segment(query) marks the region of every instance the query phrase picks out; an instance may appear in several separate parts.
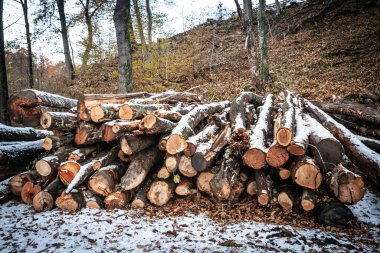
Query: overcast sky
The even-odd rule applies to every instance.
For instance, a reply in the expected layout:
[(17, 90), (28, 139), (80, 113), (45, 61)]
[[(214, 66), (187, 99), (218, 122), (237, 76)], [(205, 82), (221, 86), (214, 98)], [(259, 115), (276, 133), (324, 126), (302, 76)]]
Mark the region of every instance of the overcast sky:
[[(189, 29), (192, 25), (196, 25), (204, 22), (208, 18), (214, 18), (219, 2), (221, 2), (227, 13), (237, 10), (233, 0), (173, 0), (174, 4), (169, 6), (167, 5), (158, 5), (153, 3), (153, 12), (161, 12), (167, 14), (168, 20), (162, 32), (159, 36), (170, 35)], [(25, 30), (24, 21), (20, 4), (11, 0), (6, 0), (4, 4), (4, 31), (6, 43), (7, 42), (17, 39), (22, 46), (26, 48)], [(65, 60), (62, 53), (62, 44), (60, 34), (47, 34), (33, 39), (32, 44), (32, 50), (35, 55), (43, 55), (56, 62)], [(79, 43), (80, 39), (86, 36), (86, 29), (82, 24), (69, 29), (69, 35), (73, 46), (76, 64), (79, 60), (78, 54), (82, 52), (83, 48)], [(108, 20), (102, 20), (100, 25), (101, 27), (102, 36), (96, 39), (102, 40), (104, 44), (111, 44), (115, 41), (112, 19)], [(39, 0), (29, 0), (29, 20), (32, 34), (35, 28), (33, 22), (34, 14), (38, 7)], [(75, 0), (67, 0), (65, 6), (66, 13), (76, 13), (80, 10)]]

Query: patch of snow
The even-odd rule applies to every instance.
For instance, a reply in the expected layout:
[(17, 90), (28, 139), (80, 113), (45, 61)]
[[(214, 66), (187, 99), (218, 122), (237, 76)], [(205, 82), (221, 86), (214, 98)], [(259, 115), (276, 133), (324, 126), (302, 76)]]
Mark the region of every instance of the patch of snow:
[[(240, 112), (237, 115), (235, 120), (236, 120), (235, 122), (234, 131), (236, 131), (240, 129), (245, 129), (245, 126), (243, 121), (243, 117)], [(244, 116), (245, 118), (245, 115)]]
[(372, 224), (378, 226), (380, 225), (380, 197), (373, 193), (367, 190), (364, 196), (359, 202), (354, 205), (350, 205), (348, 206), (353, 213), (355, 217), (359, 220), (365, 223)]
[(207, 125), (202, 131), (197, 134), (190, 137), (189, 136), (188, 142), (193, 143), (195, 145), (202, 140), (209, 137), (216, 131), (217, 127), (216, 125)]

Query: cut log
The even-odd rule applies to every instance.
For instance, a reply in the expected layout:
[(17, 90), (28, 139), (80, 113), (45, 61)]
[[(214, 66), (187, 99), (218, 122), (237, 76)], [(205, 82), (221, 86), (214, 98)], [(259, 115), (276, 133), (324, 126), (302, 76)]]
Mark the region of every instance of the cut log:
[(46, 112), (41, 115), (40, 122), (41, 126), (45, 129), (50, 129), (59, 130), (63, 131), (72, 130), (78, 127), (79, 123), (78, 120), (77, 115), (72, 113), (66, 112)]
[(126, 133), (131, 132), (138, 129), (138, 126), (140, 122), (140, 120), (135, 120), (129, 121), (131, 120), (116, 120), (110, 122), (114, 122), (113, 125), (112, 129), (115, 134), (122, 134)]
[(40, 123), (40, 119), (43, 113), (49, 111), (69, 111), (73, 107), (77, 106), (77, 100), (72, 99), (57, 95), (45, 92), (29, 89), (20, 92), (12, 95), (8, 102), (9, 111), (11, 119), (17, 123), (21, 124), (25, 126), (38, 126)]
[(78, 145), (85, 145), (92, 144), (98, 142), (102, 140), (102, 134), (101, 127), (98, 125), (92, 124), (87, 122), (79, 124), (81, 125), (76, 129), (75, 139), (75, 143)]
[(289, 153), (286, 148), (280, 145), (274, 144), (276, 145), (272, 145), (268, 150), (266, 156), (266, 161), (270, 166), (275, 167), (280, 167), (284, 165), (289, 159)]
[(79, 99), (77, 105), (77, 110), (78, 116), (81, 120), (85, 121), (89, 121), (91, 118), (90, 112), (90, 108), (102, 104), (120, 104), (125, 103), (125, 102), (135, 98), (139, 98), (151, 96), (149, 93), (143, 92), (138, 92), (140, 93), (117, 94), (83, 94)]
[(162, 179), (167, 179), (169, 178), (171, 174), (165, 166), (166, 165), (163, 165), (160, 170), (159, 170), (157, 174), (157, 178)]
[(25, 164), (37, 158), (41, 155), (45, 154), (45, 150), (41, 146), (44, 140), (38, 140), (34, 141), (17, 142), (10, 145), (6, 145), (0, 146), (0, 165), (18, 165)]
[[(61, 164), (58, 171), (58, 175), (60, 179), (65, 186), (69, 185), (70, 183), (78, 173), (81, 168), (81, 164), (77, 163), (79, 162), (71, 161), (66, 161), (68, 162), (61, 163)], [(91, 160), (86, 163), (93, 163), (93, 160)]]
[(62, 147), (68, 145), (70, 145), (74, 143), (74, 134), (70, 133), (67, 133), (60, 136), (50, 136), (45, 138), (41, 146), (44, 150), (48, 151), (58, 149), (56, 148)]
[(8, 182), (8, 186), (10, 190), (14, 195), (19, 196), (21, 195), (21, 192), (23, 187), (27, 182), (31, 182), (36, 181), (39, 179), (39, 175), (34, 171), (27, 171), (12, 177)]
[(197, 192), (197, 190), (193, 188), (193, 183), (190, 179), (184, 178), (183, 178), (178, 185), (177, 185), (175, 189), (175, 193), (180, 196), (186, 196), (191, 195)]
[(357, 139), (353, 133), (352, 133), (342, 125), (337, 122), (317, 107), (306, 101), (305, 106), (308, 111), (314, 114), (323, 125), (335, 135), (344, 146), (346, 153), (350, 159), (352, 161), (367, 174), (369, 178), (377, 189), (380, 189), (380, 156), (374, 151), (365, 146), (361, 141)]
[(306, 151), (309, 141), (309, 136), (311, 131), (310, 126), (303, 118), (302, 113), (302, 106), (301, 101), (300, 99), (296, 99), (295, 116), (295, 129), (296, 133), (293, 139), (290, 144), (287, 148), (288, 152), (292, 154), (292, 155), (301, 156), (305, 155)]
[(159, 135), (147, 135), (137, 136), (129, 134), (127, 134), (120, 139), (120, 143), (121, 149), (124, 153), (130, 156), (158, 143), (159, 139)]
[(259, 169), (263, 168), (266, 164), (266, 155), (268, 132), (271, 127), (271, 123), (272, 121), (271, 116), (273, 109), (273, 94), (269, 94), (265, 97), (265, 101), (263, 105), (260, 109), (260, 114), (259, 112), (258, 120), (255, 126), (251, 128), (251, 130), (249, 150), (244, 153), (243, 158), (243, 162), (249, 167), (253, 169)]
[(69, 155), (68, 160), (71, 161), (75, 161), (79, 163), (84, 161), (89, 157), (95, 157), (97, 153), (98, 154), (100, 149), (99, 145), (92, 145), (88, 146), (82, 147), (81, 148), (73, 150)]
[(173, 129), (166, 143), (166, 150), (168, 153), (173, 155), (182, 152), (187, 146), (186, 139), (194, 134), (194, 128), (203, 120), (207, 117), (215, 113), (220, 112), (224, 109), (230, 104), (227, 100), (222, 102), (200, 105), (192, 110), (187, 114), (179, 121), (177, 126)]
[(301, 200), (301, 205), (304, 211), (310, 211), (314, 209), (317, 202), (317, 197), (314, 191), (310, 190), (304, 188)]
[(127, 120), (140, 119), (147, 115), (148, 114), (152, 114), (156, 111), (163, 108), (167, 109), (171, 109), (169, 105), (148, 104), (142, 104), (126, 103), (122, 105), (121, 104), (119, 111), (119, 113), (120, 119)]
[(380, 140), (377, 140), (361, 136), (357, 136), (358, 139), (368, 147), (373, 150), (379, 154), (380, 154)]
[(75, 191), (77, 192), (73, 192), (66, 194), (64, 193), (56, 199), (55, 203), (57, 207), (64, 211), (71, 213), (74, 213), (78, 211), (83, 207), (85, 206), (85, 202), (82, 191)]
[(215, 177), (215, 173), (213, 173), (209, 171), (204, 171), (199, 174), (197, 178), (197, 189), (202, 192), (206, 193), (211, 196), (213, 196), (213, 192), (210, 185), (210, 181)]
[(153, 179), (152, 177), (148, 177), (141, 186), (136, 193), (132, 202), (131, 203), (131, 207), (133, 208), (137, 208), (141, 209), (147, 206), (148, 203), (147, 194), (150, 188)]
[(147, 197), (149, 201), (153, 204), (157, 206), (162, 206), (168, 203), (170, 199), (174, 196), (175, 184), (169, 179), (167, 180), (157, 180), (152, 183), (147, 194)]
[(65, 149), (65, 150), (58, 152), (55, 153), (55, 154), (44, 157), (42, 159), (38, 160), (35, 166), (35, 168), (39, 175), (43, 176), (44, 177), (48, 177), (53, 178), (57, 176), (58, 170), (61, 163), (67, 160), (69, 156), (74, 150), (75, 149)]
[(58, 177), (56, 179), (49, 184), (45, 189), (37, 194), (33, 199), (33, 208), (37, 211), (41, 212), (42, 211), (47, 211), (52, 209), (54, 205), (55, 201), (61, 194), (64, 190), (65, 187)]
[[(258, 106), (262, 104), (263, 100), (263, 97), (259, 96), (252, 92), (242, 92), (232, 101), (230, 111), (230, 119), (232, 131), (231, 145), (239, 148), (243, 148), (245, 146), (249, 146), (249, 135), (247, 131), (247, 128), (249, 125), (246, 120), (246, 108), (247, 104), (254, 104)], [(243, 152), (246, 150), (242, 150)]]
[(201, 102), (201, 100), (199, 96), (193, 93), (185, 92), (178, 92), (171, 90), (166, 91), (161, 93), (155, 94), (147, 98), (135, 99), (131, 101), (132, 103), (141, 104), (148, 104), (167, 103), (172, 103), (183, 102), (188, 103), (197, 102)]
[(118, 153), (118, 157), (122, 162), (126, 163), (130, 163), (131, 159), (131, 156), (130, 156), (126, 154), (121, 150), (120, 149)]
[(35, 184), (34, 182), (29, 181), (27, 182), (26, 182), (22, 188), (21, 193), (21, 198), (24, 203), (28, 204), (32, 204), (33, 200), (34, 197), (42, 190), (41, 183), (36, 182), (38, 183)]
[(152, 167), (162, 158), (163, 154), (159, 151), (157, 147), (152, 146), (150, 148), (143, 150), (132, 157), (130, 165), (128, 169), (124, 175), (121, 180), (121, 184), (122, 190), (126, 191), (135, 188), (141, 184), (145, 179)]
[(104, 205), (106, 209), (123, 209), (126, 205), (126, 204), (132, 200), (135, 194), (135, 190), (123, 191), (121, 191), (121, 187), (119, 184), (117, 187), (117, 190), (109, 195), (104, 199)]
[(178, 154), (176, 155), (167, 155), (165, 159), (165, 166), (169, 173), (174, 173), (177, 169), (179, 166), (181, 156)]
[(376, 129), (371, 129), (347, 120), (341, 118), (333, 115), (332, 118), (336, 120), (339, 123), (355, 131), (360, 134), (362, 134), (366, 136), (370, 136), (377, 139), (380, 139), (380, 130)]
[(143, 118), (139, 124), (139, 130), (147, 134), (156, 134), (167, 133), (172, 131), (176, 125), (172, 122), (168, 120), (160, 118), (152, 114), (148, 114)]
[(244, 191), (245, 189), (245, 185), (241, 180), (237, 179), (238, 180), (235, 180), (232, 186), (232, 187), (229, 199), (227, 200), (230, 202), (235, 202), (239, 200), (239, 198)]
[(7, 126), (3, 124), (0, 124), (0, 140), (3, 142), (10, 141), (14, 142), (19, 141), (33, 141), (43, 139), (48, 136), (54, 135), (52, 131), (44, 130), (39, 130), (29, 127), (15, 127)]
[(345, 104), (340, 103), (340, 104), (329, 103), (319, 102), (313, 101), (313, 104), (317, 106), (324, 111), (328, 113), (345, 115), (357, 118), (358, 120), (367, 122), (375, 125), (380, 126), (380, 112), (379, 110), (374, 108), (368, 107), (362, 104), (353, 103)]
[(115, 162), (102, 168), (94, 173), (90, 178), (88, 182), (88, 187), (94, 194), (99, 195), (105, 197), (112, 193), (115, 189), (116, 186), (121, 178), (124, 174), (127, 168), (124, 163)]
[(102, 140), (106, 142), (110, 142), (119, 138), (124, 133), (120, 132), (116, 132), (116, 134), (113, 130), (113, 128), (117, 121), (115, 120), (107, 122), (106, 122), (102, 124), (101, 129)]
[(251, 179), (247, 184), (246, 192), (251, 196), (255, 196), (257, 193), (257, 187), (255, 179)]
[(294, 199), (293, 194), (290, 188), (283, 186), (285, 187), (281, 187), (281, 191), (278, 196), (277, 199), (280, 206), (285, 210), (291, 210), (293, 207), (294, 203)]
[(212, 124), (207, 126), (197, 134), (192, 136), (188, 138), (187, 142), (187, 146), (184, 150), (184, 154), (189, 157), (193, 156), (196, 151), (197, 145), (202, 142), (204, 142), (209, 139), (213, 139), (212, 136), (215, 135), (218, 128), (216, 125)]
[(282, 167), (281, 166), (278, 170), (279, 177), (284, 180), (285, 180), (291, 177), (291, 172), (288, 168)]
[(280, 122), (280, 126), (276, 134), (276, 139), (278, 144), (282, 146), (287, 147), (291, 142), (293, 138), (294, 129), (295, 125), (295, 110), (293, 102), (293, 94), (287, 91), (285, 93), (286, 98), (283, 104), (283, 108), (282, 109), (283, 115)]
[(122, 105), (120, 104), (100, 104), (91, 108), (90, 115), (92, 121), (96, 123), (106, 122), (108, 121), (115, 120), (119, 118), (119, 110)]
[(336, 199), (345, 204), (355, 204), (363, 198), (365, 193), (364, 181), (362, 177), (346, 169), (343, 165), (340, 164), (332, 170), (327, 173), (326, 178), (327, 185), (329, 186), (330, 190), (333, 194)]
[(255, 173), (255, 177), (257, 192), (257, 199), (259, 204), (265, 206), (269, 204), (270, 197), (270, 193), (268, 187), (267, 180), (266, 182), (266, 177), (264, 171), (264, 169), (257, 169), (253, 172)]
[(314, 190), (318, 188), (321, 184), (322, 180), (322, 175), (320, 170), (311, 158), (306, 156), (302, 156), (304, 157), (301, 157), (296, 161), (292, 163), (291, 168), (293, 181), (297, 184), (305, 188)]
[(102, 197), (95, 195), (89, 190), (88, 190), (85, 188), (81, 189), (80, 190), (82, 191), (85, 202), (87, 207), (89, 208), (102, 209), (104, 205), (104, 200)]
[(183, 175), (187, 177), (192, 177), (196, 176), (198, 172), (193, 167), (191, 163), (191, 158), (186, 156), (187, 155), (182, 155), (179, 162), (178, 169), (181, 173)]
[(312, 145), (311, 149), (318, 166), (324, 169), (331, 169), (342, 162), (343, 154), (344, 150), (343, 147), (339, 141), (325, 128), (316, 120), (305, 114), (305, 118), (311, 127), (310, 141)]

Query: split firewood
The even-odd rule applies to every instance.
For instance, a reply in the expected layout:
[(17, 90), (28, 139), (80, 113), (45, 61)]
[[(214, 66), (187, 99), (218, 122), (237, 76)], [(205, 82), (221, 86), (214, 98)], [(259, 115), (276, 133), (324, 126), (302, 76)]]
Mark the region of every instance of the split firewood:
[(75, 143), (78, 145), (85, 145), (92, 144), (98, 142), (102, 140), (102, 135), (101, 126), (86, 122), (82, 122), (76, 130), (75, 139)]
[(85, 202), (87, 207), (90, 208), (102, 209), (104, 206), (104, 200), (102, 197), (95, 195), (89, 190), (88, 190), (85, 188), (81, 188), (80, 190), (82, 191)]
[(319, 168), (310, 157), (304, 156), (303, 157), (299, 157), (296, 161), (292, 163), (291, 168), (293, 181), (297, 184), (305, 188), (314, 190), (319, 188), (318, 187), (321, 185), (322, 181), (322, 173)]
[(116, 186), (121, 178), (124, 174), (127, 168), (123, 163), (118, 162), (114, 162), (109, 165), (102, 168), (94, 173), (90, 178), (88, 182), (88, 187), (94, 194), (99, 195), (105, 197), (112, 193), (115, 189)]
[(203, 120), (207, 117), (215, 113), (220, 112), (224, 109), (230, 104), (227, 100), (223, 102), (213, 103), (208, 104), (200, 105), (196, 107), (187, 114), (179, 121), (177, 125), (172, 131), (169, 137), (166, 142), (166, 150), (169, 154), (173, 155), (182, 152), (187, 146), (186, 139), (194, 134), (194, 130), (197, 125)]
[(96, 123), (106, 122), (108, 121), (115, 120), (119, 118), (119, 110), (122, 105), (120, 104), (101, 104), (94, 106), (91, 108), (90, 115), (92, 121)]
[(77, 104), (77, 100), (72, 99), (57, 95), (32, 89), (28, 89), (12, 95), (9, 99), (8, 103), (9, 111), (11, 119), (17, 123), (21, 124), (25, 126), (38, 126), (40, 123), (40, 119), (43, 113), (49, 111), (68, 111)]
[(168, 109), (172, 108), (168, 105), (148, 104), (142, 104), (126, 103), (122, 105), (121, 105), (118, 113), (121, 120), (128, 120), (141, 119), (148, 114), (152, 114), (156, 111), (162, 109)]
[(248, 166), (253, 169), (260, 169), (264, 167), (266, 163), (266, 155), (268, 132), (270, 128), (271, 122), (271, 116), (273, 109), (273, 94), (268, 94), (265, 98), (264, 104), (260, 107), (260, 111), (257, 122), (255, 126), (251, 128), (251, 130), (249, 150), (246, 151), (243, 156), (243, 162)]
[(59, 130), (63, 131), (72, 130), (78, 127), (79, 123), (78, 120), (77, 115), (72, 113), (66, 112), (46, 112), (42, 114), (40, 121), (41, 126), (45, 129), (50, 129)]
[(167, 179), (169, 178), (171, 174), (165, 166), (166, 165), (163, 165), (160, 170), (159, 170), (157, 174), (157, 178), (162, 179)]
[(121, 104), (132, 99), (137, 98), (141, 98), (151, 96), (149, 93), (143, 92), (138, 93), (118, 94), (83, 94), (79, 99), (77, 105), (77, 110), (78, 116), (81, 120), (85, 121), (89, 121), (91, 118), (90, 112), (92, 107), (102, 104)]
[[(44, 140), (38, 140), (34, 141), (16, 142), (10, 145), (4, 145), (0, 146), (0, 165), (5, 165), (9, 164), (14, 165), (24, 164), (29, 162), (39, 156), (45, 154), (45, 150), (41, 146)], [(12, 169), (15, 169), (13, 165)]]
[(47, 211), (52, 209), (54, 205), (55, 201), (61, 194), (64, 190), (65, 187), (59, 178), (57, 178), (49, 184), (45, 189), (37, 194), (33, 199), (33, 208), (37, 211), (41, 212), (42, 211)]
[(69, 155), (68, 160), (71, 161), (75, 161), (79, 163), (84, 161), (89, 157), (95, 157), (97, 153), (98, 154), (100, 149), (99, 145), (95, 144), (93, 145), (86, 146), (73, 150)]
[(159, 139), (159, 135), (145, 135), (139, 136), (128, 134), (127, 134), (120, 139), (120, 143), (121, 149), (123, 152), (129, 156), (131, 156), (145, 149), (158, 143)]
[(380, 130), (378, 129), (373, 129), (362, 126), (350, 121), (343, 119), (340, 117), (339, 117), (332, 115), (332, 118), (336, 120), (339, 123), (352, 130), (356, 131), (357, 133), (372, 137), (378, 139), (380, 139)]
[(14, 195), (19, 196), (21, 195), (21, 192), (23, 187), (27, 182), (31, 181), (35, 181), (39, 179), (39, 174), (34, 171), (27, 171), (12, 177), (8, 182), (8, 186), (10, 190)]
[[(114, 120), (116, 121), (111, 121), (113, 125), (112, 127), (112, 131), (116, 134), (121, 134), (119, 135), (126, 133), (131, 132), (138, 129), (138, 126), (140, 122), (140, 120)], [(110, 122), (109, 124), (111, 124)]]
[(106, 209), (121, 209), (125, 207), (127, 203), (129, 203), (133, 198), (135, 194), (135, 189), (130, 190), (126, 191), (122, 191), (120, 185), (116, 186), (116, 191), (108, 195), (104, 200), (104, 205)]
[(61, 151), (57, 152), (52, 155), (46, 156), (36, 162), (35, 168), (39, 175), (46, 177), (54, 178), (57, 175), (60, 164), (68, 159), (69, 155), (75, 150), (71, 148), (72, 149), (65, 149)]
[(314, 114), (323, 125), (335, 135), (344, 146), (346, 153), (350, 159), (352, 161), (365, 171), (375, 187), (380, 189), (380, 156), (374, 151), (365, 146), (362, 142), (355, 137), (355, 135), (342, 125), (337, 122), (317, 107), (306, 101), (305, 106), (308, 111)]
[(176, 125), (176, 124), (168, 120), (160, 118), (152, 114), (148, 114), (143, 118), (139, 124), (139, 130), (145, 133), (146, 134), (158, 134), (167, 133), (172, 131)]
[(224, 150), (224, 149), (229, 142), (231, 134), (231, 128), (227, 125), (218, 135), (215, 140), (211, 140), (202, 147), (201, 144), (198, 145), (197, 150), (191, 159), (193, 168), (199, 172), (203, 171), (213, 164), (219, 156)]
[(367, 122), (375, 125), (380, 126), (380, 113), (378, 109), (374, 108), (368, 107), (362, 104), (353, 103), (341, 104), (343, 103), (338, 104), (312, 101), (314, 102), (312, 103), (317, 106), (325, 112), (328, 113), (345, 115), (357, 118), (359, 120)]
[(191, 162), (191, 158), (185, 155), (182, 155), (179, 162), (178, 169), (181, 173), (183, 175), (187, 177), (193, 177), (197, 175), (198, 173), (198, 171), (194, 169)]
[(141, 209), (147, 206), (148, 203), (147, 194), (150, 188), (151, 184), (153, 180), (153, 177), (148, 177), (139, 188), (136, 193), (132, 202), (131, 203), (131, 207), (133, 208), (137, 208)]
[(188, 138), (187, 142), (187, 146), (184, 150), (184, 154), (189, 157), (193, 156), (196, 151), (198, 143), (199, 144), (207, 140), (208, 139), (213, 139), (211, 136), (216, 134), (216, 132), (218, 128), (216, 125), (212, 124), (207, 126), (197, 134), (192, 136)]
[(190, 179), (184, 178), (182, 178), (179, 184), (178, 183), (175, 189), (175, 193), (180, 196), (186, 196), (191, 195), (197, 192), (198, 191), (194, 188), (193, 187), (193, 183)]
[(365, 192), (364, 181), (362, 177), (352, 172), (347, 169), (341, 164), (340, 164), (330, 171), (326, 173), (326, 182), (334, 196), (337, 199), (342, 203), (347, 204), (354, 204), (361, 200), (364, 196)]
[(79, 211), (85, 204), (85, 202), (82, 191), (74, 191), (76, 192), (71, 192), (67, 194), (66, 193), (62, 193), (62, 195), (57, 198), (55, 202), (56, 206), (62, 210), (67, 212), (72, 213)]
[(2, 142), (13, 141), (11, 142), (22, 141), (33, 141), (43, 139), (48, 136), (54, 135), (52, 131), (44, 130), (39, 130), (29, 127), (13, 127), (2, 124), (0, 124), (0, 139)]
[(362, 136), (357, 136), (358, 139), (368, 147), (373, 150), (379, 154), (380, 154), (380, 140), (377, 140), (369, 138)]
[(215, 177), (215, 173), (214, 173), (210, 171), (204, 171), (199, 174), (197, 178), (197, 189), (202, 192), (206, 193), (211, 196), (213, 196), (213, 192), (210, 185), (210, 181)]
[(162, 206), (168, 203), (170, 199), (174, 196), (175, 185), (173, 181), (169, 179), (165, 180), (157, 180), (152, 183), (147, 194), (147, 199), (153, 204), (157, 206)]
[(301, 205), (304, 211), (310, 211), (314, 209), (317, 202), (317, 197), (315, 192), (311, 190), (307, 189), (304, 188), (301, 200)]
[(276, 139), (278, 144), (282, 146), (287, 147), (291, 142), (293, 138), (294, 129), (295, 125), (295, 110), (293, 102), (293, 94), (286, 90), (285, 95), (285, 102), (284, 100), (282, 111), (283, 115), (280, 122), (280, 126), (276, 133)]
[(249, 180), (247, 184), (246, 190), (247, 194), (251, 196), (255, 196), (257, 193), (257, 187), (255, 179), (254, 178), (250, 180)]
[(316, 161), (318, 166), (324, 169), (330, 169), (334, 167), (342, 162), (344, 150), (342, 144), (325, 128), (316, 120), (305, 114), (305, 118), (310, 125), (311, 131), (309, 138), (312, 145), (311, 150)]
[(281, 186), (281, 191), (278, 196), (277, 199), (280, 206), (285, 210), (291, 210), (293, 207), (294, 203), (294, 199), (293, 194), (290, 188), (290, 187), (283, 186), (282, 188)]
[(41, 146), (44, 150), (48, 151), (57, 149), (57, 148), (72, 144), (74, 143), (74, 134), (70, 133), (67, 133), (60, 136), (49, 136), (45, 138)]
[(121, 186), (124, 191), (133, 189), (140, 185), (144, 180), (153, 166), (157, 164), (162, 157), (162, 152), (159, 151), (157, 147), (153, 146), (149, 148), (144, 150), (143, 150), (132, 157), (132, 159), (128, 169), (124, 175), (121, 180)]
[(267, 182), (265, 174), (264, 169), (257, 169), (254, 171), (255, 177), (256, 187), (257, 195), (257, 199), (259, 204), (265, 206), (269, 204), (270, 196), (270, 191), (269, 191)]
[(26, 182), (22, 188), (21, 193), (21, 198), (24, 203), (28, 204), (32, 204), (33, 200), (33, 199), (42, 189), (42, 180), (35, 182), (30, 181)]
[[(263, 97), (259, 96), (252, 92), (241, 92), (238, 97), (237, 97), (232, 101), (230, 111), (230, 119), (232, 131), (231, 140), (231, 145), (241, 148), (249, 147), (249, 135), (246, 127), (250, 125), (246, 121), (246, 106), (251, 103), (257, 105), (257, 106), (261, 105), (263, 101)], [(240, 151), (244, 151), (244, 149)]]

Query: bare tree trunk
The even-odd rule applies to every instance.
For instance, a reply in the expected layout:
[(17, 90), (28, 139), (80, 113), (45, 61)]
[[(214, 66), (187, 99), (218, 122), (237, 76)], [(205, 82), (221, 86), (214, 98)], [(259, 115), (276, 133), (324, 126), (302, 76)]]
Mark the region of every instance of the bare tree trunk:
[(252, 84), (255, 89), (255, 90), (260, 92), (263, 91), (263, 87), (260, 82), (259, 75), (259, 68), (258, 61), (256, 55), (255, 41), (253, 23), (253, 17), (252, 0), (244, 0), (244, 28), (246, 36), (245, 49), (247, 50), (248, 56), (248, 60), (250, 64)]
[(138, 0), (133, 0), (133, 4), (134, 10), (136, 17), (137, 24), (140, 40), (140, 41), (142, 45), (143, 51), (146, 51), (146, 44), (143, 27), (142, 23), (141, 16), (138, 3)]
[(146, 0), (146, 9), (148, 21), (148, 42), (150, 46), (152, 43), (152, 22), (153, 24), (152, 18), (152, 14), (150, 6), (150, 0)]
[(118, 58), (119, 83), (118, 88), (119, 93), (132, 92), (132, 64), (131, 47), (129, 29), (129, 23), (131, 19), (130, 12), (130, 0), (117, 0), (115, 8), (113, 17), (115, 25), (117, 42), (119, 60)]
[(7, 76), (6, 72), (5, 55), (4, 43), (3, 22), (3, 0), (0, 0), (0, 123), (9, 124), (10, 124), (7, 107), (8, 99), (8, 93)]
[(29, 84), (30, 88), (33, 88), (34, 84), (33, 67), (33, 59), (31, 47), (31, 42), (29, 25), (28, 14), (28, 0), (20, 0), (20, 4), (22, 5), (24, 19), (25, 23), (26, 34), (28, 53), (28, 71), (29, 77), (28, 75), (29, 80)]
[(68, 38), (68, 33), (67, 29), (66, 22), (64, 7), (64, 0), (56, 0), (57, 3), (60, 20), (61, 26), (61, 32), (63, 44), (65, 58), (65, 62), (68, 76), (69, 79), (73, 79), (75, 78), (74, 69), (70, 53)]
[(91, 20), (91, 16), (89, 11), (90, 5), (89, 7), (90, 1), (91, 0), (86, 0), (85, 5), (83, 5), (84, 11), (85, 22), (87, 27), (87, 38), (85, 42), (85, 49), (82, 58), (82, 64), (83, 66), (87, 66), (89, 58), (90, 58), (90, 51), (92, 50), (93, 46), (93, 25)]
[(239, 19), (242, 20), (243, 18), (243, 16), (241, 8), (239, 3), (238, 0), (234, 0), (236, 6)]
[(279, 16), (281, 13), (282, 12), (281, 7), (279, 0), (275, 0), (276, 8), (276, 16)]
[(268, 57), (267, 38), (267, 30), (265, 20), (265, 11), (266, 1), (264, 0), (259, 0), (258, 13), (258, 17), (257, 15), (258, 20), (259, 36), (260, 60), (260, 71), (261, 81), (264, 88), (267, 85), (269, 78)]

